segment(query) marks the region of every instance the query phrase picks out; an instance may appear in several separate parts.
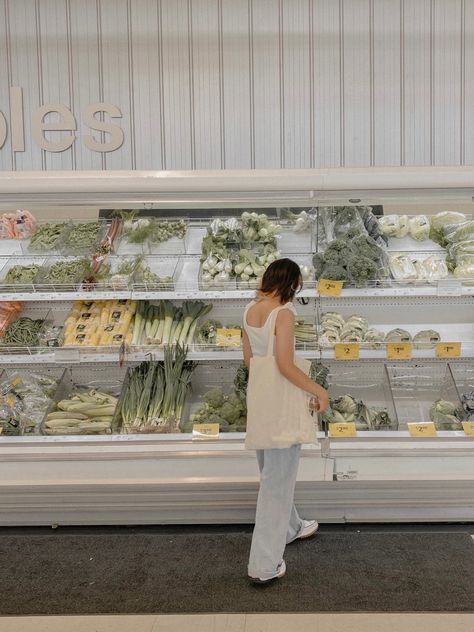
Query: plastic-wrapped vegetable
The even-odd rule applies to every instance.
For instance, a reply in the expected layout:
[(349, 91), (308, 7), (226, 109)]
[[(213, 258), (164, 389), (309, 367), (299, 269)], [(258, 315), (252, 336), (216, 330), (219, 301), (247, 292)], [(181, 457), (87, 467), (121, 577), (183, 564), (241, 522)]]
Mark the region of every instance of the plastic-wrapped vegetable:
[(389, 265), (393, 278), (398, 281), (410, 282), (418, 279), (417, 271), (412, 261), (408, 256), (400, 254), (389, 256)]
[(321, 207), (320, 211), (325, 237), (327, 243), (337, 239), (343, 239), (348, 236), (348, 232), (352, 236), (360, 234), (367, 234), (365, 226), (357, 207), (349, 206), (343, 207)]
[(446, 262), (444, 258), (436, 255), (432, 255), (423, 261), (423, 266), (425, 273), (425, 277), (428, 282), (433, 282), (438, 280), (447, 278), (449, 274), (448, 269)]
[(430, 231), (430, 221), (426, 215), (418, 215), (413, 217), (409, 218), (408, 223), (409, 233), (412, 238), (418, 241), (423, 241), (428, 239)]
[(390, 237), (396, 237), (399, 229), (399, 216), (394, 214), (392, 214), (383, 216), (378, 219), (379, 225), (380, 225), (385, 236)]
[(412, 338), (409, 332), (403, 329), (399, 328), (395, 328), (387, 333), (385, 337), (385, 342), (395, 342), (399, 343), (406, 342), (411, 342)]
[(471, 263), (466, 263), (455, 268), (453, 274), (456, 278), (464, 280), (474, 280), (474, 261)]
[(431, 421), (433, 421), (438, 431), (439, 430), (462, 430), (462, 425), (461, 420), (462, 412), (451, 402), (441, 399), (437, 399), (432, 405), (429, 412)]
[(429, 346), (433, 346), (441, 340), (440, 334), (433, 330), (421, 330), (413, 337), (413, 341), (415, 348), (421, 349)]
[(380, 344), (384, 342), (385, 338), (385, 334), (381, 331), (374, 328), (369, 328), (365, 334), (364, 338), (364, 342), (371, 343), (371, 348), (379, 348)]
[(466, 415), (468, 421), (474, 421), (474, 389), (468, 393), (463, 394), (461, 398), (463, 409)]
[(444, 233), (444, 227), (448, 225), (456, 225), (466, 221), (466, 217), (463, 213), (448, 211), (447, 211), (436, 214), (431, 217), (431, 224), (429, 238), (445, 247), (446, 243)]

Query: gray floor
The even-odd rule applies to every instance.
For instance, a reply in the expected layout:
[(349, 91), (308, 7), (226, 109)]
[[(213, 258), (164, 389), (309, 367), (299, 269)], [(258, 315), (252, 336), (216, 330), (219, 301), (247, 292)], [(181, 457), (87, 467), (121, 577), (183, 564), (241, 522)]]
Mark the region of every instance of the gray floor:
[(256, 587), (247, 581), (246, 568), (251, 532), (249, 527), (156, 527), (116, 528), (0, 529), (0, 581), (3, 589), (0, 593), (0, 615), (49, 614), (163, 613), (354, 612), (474, 612), (474, 545), (472, 525), (405, 525), (398, 527), (373, 525), (343, 527), (322, 527), (320, 535), (309, 541), (293, 543), (286, 551), (287, 577), (269, 586)]

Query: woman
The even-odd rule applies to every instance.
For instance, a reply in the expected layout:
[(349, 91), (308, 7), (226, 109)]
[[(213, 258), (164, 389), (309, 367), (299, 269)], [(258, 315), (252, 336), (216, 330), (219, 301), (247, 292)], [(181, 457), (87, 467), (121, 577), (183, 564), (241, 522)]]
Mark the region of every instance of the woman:
[[(288, 448), (257, 450), (257, 459), (261, 475), (256, 515), (248, 568), (248, 573), (251, 580), (262, 584), (284, 576), (286, 569), (283, 554), (286, 545), (294, 540), (308, 538), (318, 530), (318, 521), (307, 521), (300, 518), (294, 505), (294, 491), (298, 467), (301, 445), (295, 444)], [(284, 258), (273, 262), (264, 273), (257, 299), (249, 304), (244, 312), (243, 333), (244, 362), (248, 368), (252, 357), (265, 355), (269, 342), (271, 315), (274, 310), (278, 310), (275, 323), (274, 355), (280, 373), (293, 384), (311, 395), (310, 406), (312, 410), (323, 412), (329, 404), (328, 392), (310, 379), (294, 362), (294, 319), (295, 311), (292, 301), (302, 286), (302, 278), (299, 266), (289, 259)]]

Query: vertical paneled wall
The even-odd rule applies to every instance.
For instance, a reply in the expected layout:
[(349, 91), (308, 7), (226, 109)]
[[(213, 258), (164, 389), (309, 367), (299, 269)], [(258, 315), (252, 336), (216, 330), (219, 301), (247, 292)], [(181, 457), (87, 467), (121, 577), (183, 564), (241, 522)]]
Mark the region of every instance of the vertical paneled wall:
[[(170, 169), (289, 168), (388, 165), (474, 165), (474, 0), (0, 0), (0, 113), (0, 169)], [(61, 102), (73, 112), (77, 122), (74, 145), (62, 152), (43, 151), (32, 138), (32, 116), (39, 106)], [(122, 118), (114, 121), (124, 130), (124, 144), (114, 152), (102, 153), (87, 148), (83, 137), (91, 133), (83, 118), (84, 108), (96, 102), (108, 102), (120, 107)], [(23, 87), (25, 151), (13, 151), (11, 135), (10, 86)], [(59, 140), (66, 132), (45, 132), (47, 139)], [(95, 130), (94, 136), (105, 143), (108, 133)], [(57, 113), (46, 116), (45, 123), (57, 120)], [(110, 121), (104, 112), (96, 118)]]

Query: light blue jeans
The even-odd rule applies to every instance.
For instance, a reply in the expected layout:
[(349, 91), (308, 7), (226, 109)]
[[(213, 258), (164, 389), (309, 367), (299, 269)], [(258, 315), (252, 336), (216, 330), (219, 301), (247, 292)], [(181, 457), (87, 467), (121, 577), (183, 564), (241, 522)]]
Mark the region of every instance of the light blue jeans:
[(249, 576), (265, 579), (272, 577), (276, 572), (283, 558), (283, 554), (286, 544), (298, 534), (303, 524), (294, 505), (294, 492), (300, 456), (301, 444), (296, 444), (289, 448), (279, 449), (257, 450), (256, 454), (260, 473), (260, 486), (257, 503), (255, 526), (253, 534), (248, 569)]

